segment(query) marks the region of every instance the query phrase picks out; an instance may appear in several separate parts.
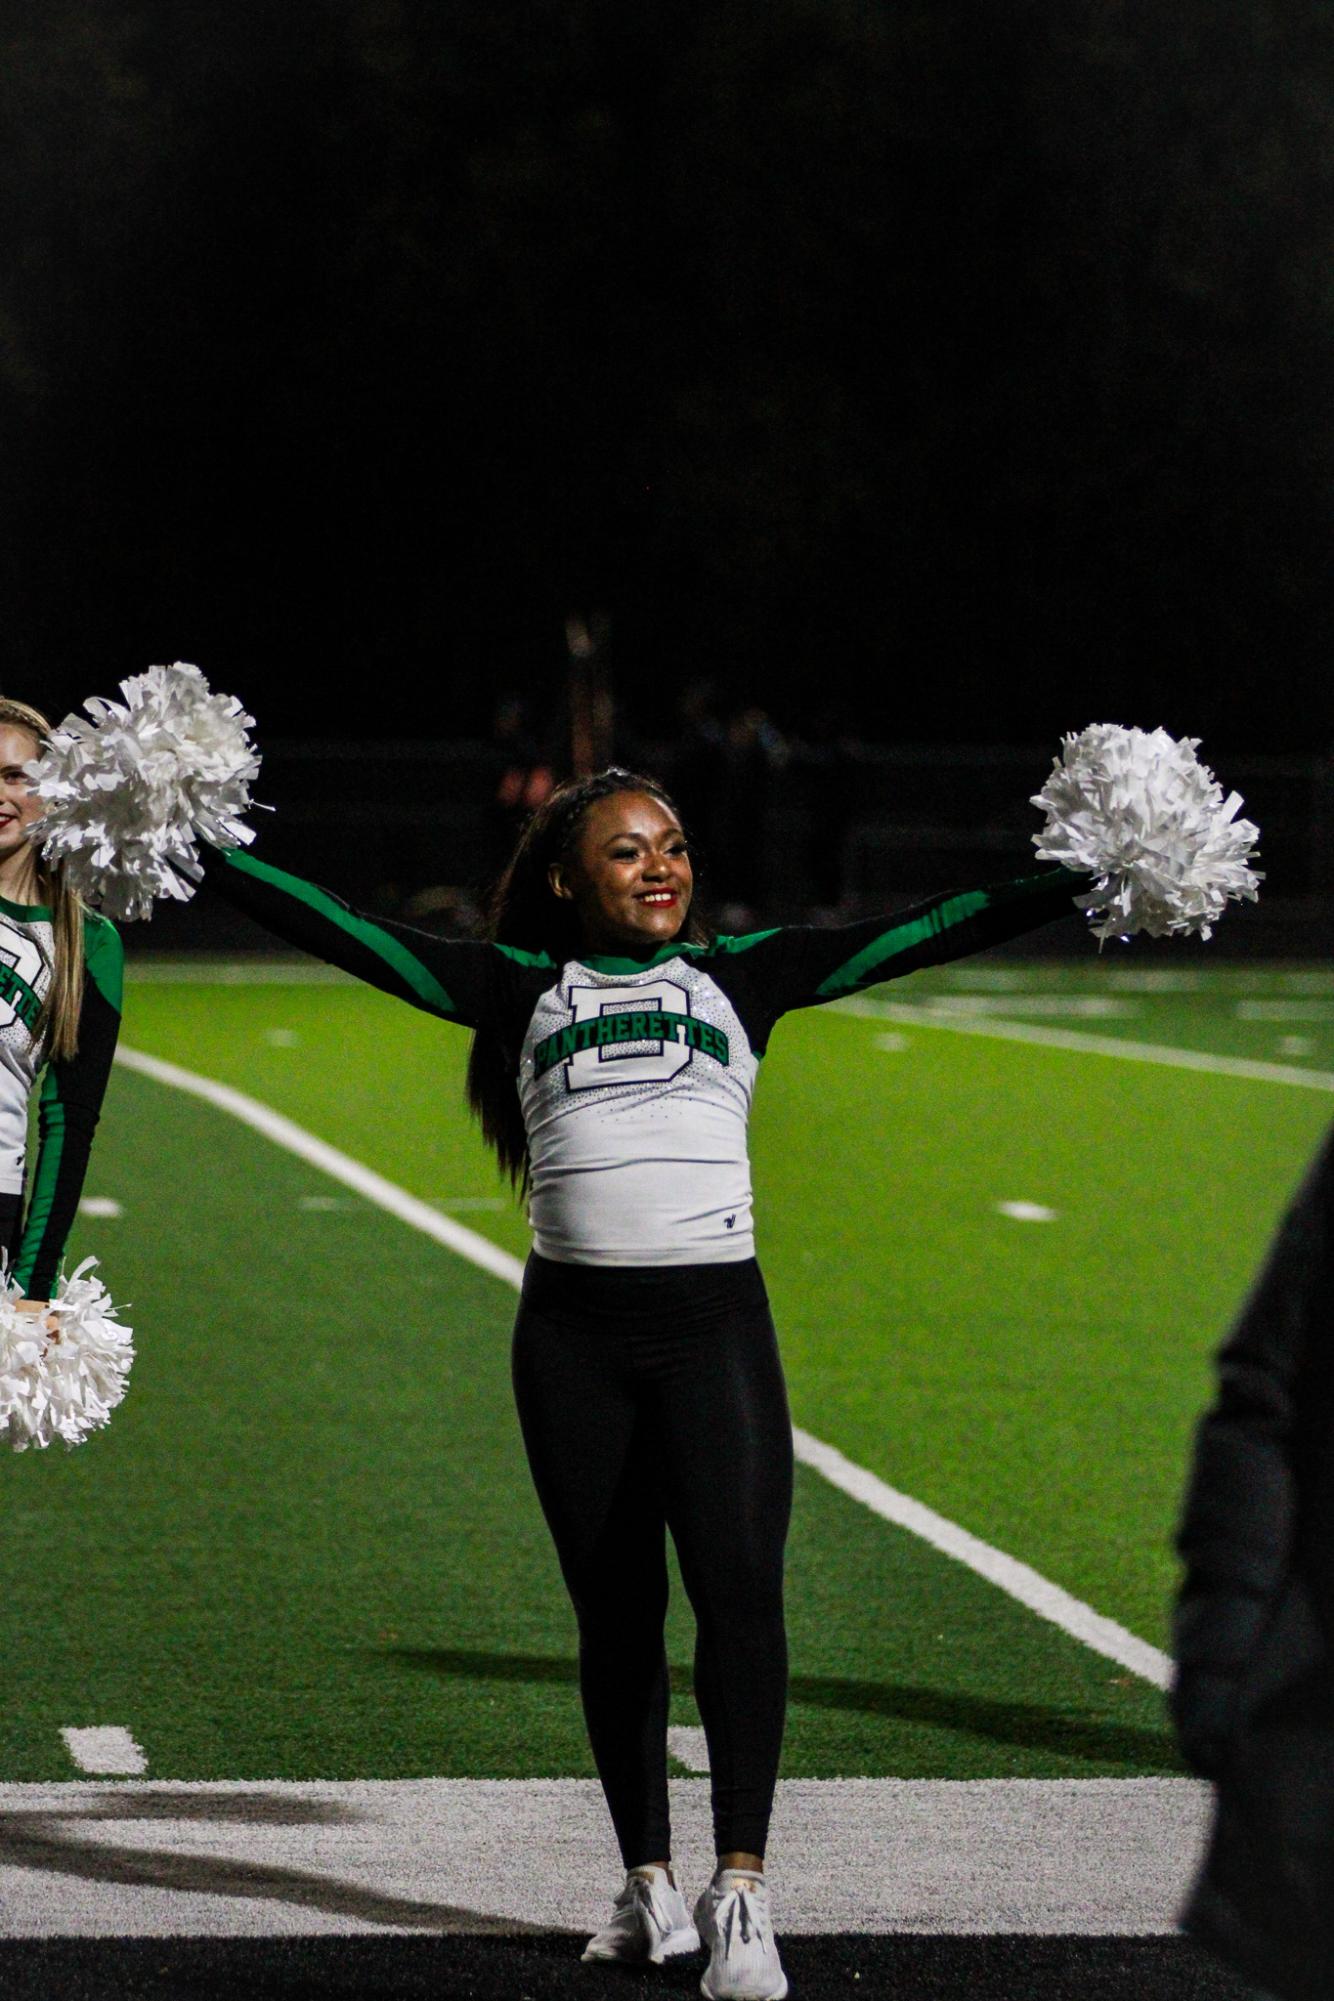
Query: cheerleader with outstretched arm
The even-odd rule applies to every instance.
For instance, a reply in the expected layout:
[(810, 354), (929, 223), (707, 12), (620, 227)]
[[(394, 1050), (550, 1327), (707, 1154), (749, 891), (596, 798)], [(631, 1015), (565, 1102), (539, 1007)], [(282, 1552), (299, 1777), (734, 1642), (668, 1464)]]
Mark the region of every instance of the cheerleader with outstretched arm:
[[(528, 1458), (579, 1624), (581, 1693), (592, 1747), (628, 1874), (609, 1923), (588, 1945), (586, 1958), (646, 1961), (707, 1946), (706, 1995), (776, 1997), (787, 1992), (768, 1911), (763, 1864), (787, 1694), (782, 1561), (792, 1493), (791, 1427), (772, 1319), (754, 1247), (747, 1123), (758, 1068), (780, 1016), (996, 944), (1073, 910), (1080, 879), (1061, 868), (840, 928), (780, 927), (743, 936), (714, 936), (695, 914), (690, 846), (672, 801), (653, 780), (616, 769), (560, 788), (531, 819), (498, 889), (490, 942), (447, 941), (353, 911), (335, 897), (236, 848), (208, 859), (206, 881), (274, 933), (430, 1013), (473, 1030), (468, 1097), (503, 1166), (527, 1194), (534, 1241), (513, 1336), (513, 1380)], [(708, 1742), (718, 1869), (691, 1916), (671, 1874), (667, 1775), (668, 1671), (664, 1647), (669, 1529), (697, 1623), (695, 1689)]]
[[(468, 1098), (502, 1166), (528, 1197), (533, 1242), (513, 1335), (513, 1378), (525, 1448), (578, 1622), (581, 1692), (593, 1752), (628, 1875), (585, 1958), (639, 1963), (708, 1948), (701, 1990), (714, 2001), (778, 2001), (788, 1990), (774, 1938), (763, 1866), (787, 1699), (782, 1562), (792, 1491), (792, 1435), (773, 1324), (754, 1248), (747, 1123), (758, 1068), (781, 1016), (998, 944), (1080, 907), (1101, 914), (1101, 930), (1206, 930), (1229, 896), (1254, 896), (1249, 827), (1194, 758), (1194, 745), (1101, 724), (1070, 740), (1039, 801), (1049, 809), (1039, 853), (1061, 864), (996, 886), (938, 896), (902, 913), (840, 927), (779, 926), (739, 936), (715, 936), (697, 914), (689, 843), (672, 800), (653, 779), (617, 769), (559, 787), (532, 817), (499, 883), (486, 940), (447, 940), (363, 913), (246, 850), (245, 781), (257, 768), (238, 703), (210, 695), (197, 669), (177, 665), (124, 682), (125, 704), (92, 704), (96, 728), (71, 718), (50, 762), (50, 839), (120, 914), (144, 914), (155, 894), (183, 895), (199, 870), (193, 834), (207, 835), (202, 873), (215, 890), (281, 937), (435, 1016), (472, 1030)], [(670, 1530), (696, 1620), (695, 1688), (709, 1748), (717, 1869), (691, 1913), (673, 1878), (668, 1810), (665, 1536)]]
[[(0, 698), (0, 1242), (11, 1278), (25, 1296), (19, 1310), (45, 1315), (78, 1205), (117, 1040), (121, 1010), (123, 955), (118, 934), (108, 919), (86, 909), (59, 865), (45, 866), (31, 836), (43, 808), (25, 767), (39, 755), (51, 729), (42, 713), (17, 700)], [(38, 1146), (25, 1213), (24, 1199), (29, 1101), (38, 1091)]]

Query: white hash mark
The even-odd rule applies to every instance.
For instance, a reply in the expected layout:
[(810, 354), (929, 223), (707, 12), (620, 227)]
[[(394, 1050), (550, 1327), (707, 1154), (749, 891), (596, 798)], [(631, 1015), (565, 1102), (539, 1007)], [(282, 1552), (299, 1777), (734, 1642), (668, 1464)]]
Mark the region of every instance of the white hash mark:
[(63, 1727), (60, 1733), (76, 1766), (82, 1771), (99, 1775), (141, 1776), (148, 1771), (146, 1755), (126, 1728), (115, 1726)]
[(667, 1746), (671, 1757), (688, 1771), (694, 1773), (707, 1773), (710, 1769), (706, 1737), (703, 1728), (698, 1726), (670, 1726), (667, 1731)]

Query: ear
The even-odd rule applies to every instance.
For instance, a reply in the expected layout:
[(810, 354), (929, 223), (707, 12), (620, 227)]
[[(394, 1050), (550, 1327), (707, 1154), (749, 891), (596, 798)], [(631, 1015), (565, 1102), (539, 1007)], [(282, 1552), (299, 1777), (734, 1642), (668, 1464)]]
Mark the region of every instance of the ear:
[(552, 862), (548, 869), (548, 880), (550, 888), (557, 897), (568, 900), (572, 898), (574, 893), (568, 881), (565, 865), (560, 862)]

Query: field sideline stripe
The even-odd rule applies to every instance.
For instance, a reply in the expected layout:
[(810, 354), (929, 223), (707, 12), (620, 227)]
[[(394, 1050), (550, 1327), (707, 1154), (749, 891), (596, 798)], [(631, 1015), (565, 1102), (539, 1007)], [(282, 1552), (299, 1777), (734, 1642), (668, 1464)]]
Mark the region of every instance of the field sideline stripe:
[(883, 1518), (907, 1530), (968, 1567), (1030, 1609), (1107, 1658), (1123, 1666), (1159, 1688), (1167, 1688), (1173, 1667), (1170, 1657), (1079, 1600), (1024, 1563), (1010, 1557), (848, 1459), (835, 1448), (794, 1427), (798, 1458), (830, 1482)]
[[(1161, 1688), (1167, 1685), (1171, 1670), (1170, 1658), (1030, 1569), (880, 1480), (810, 1434), (794, 1427), (794, 1446), (798, 1459), (839, 1489), (885, 1519), (916, 1534), (1092, 1649)], [(121, 1043), (116, 1060), (130, 1070), (214, 1105), (515, 1289), (522, 1285), (523, 1263), (263, 1103), (231, 1087)]]
[(860, 1000), (835, 1003), (836, 1011), (889, 1021), (904, 1026), (925, 1027), (1046, 1046), (1083, 1054), (1091, 1054), (1229, 1076), (1255, 1081), (1279, 1083), (1325, 1092), (1334, 1092), (1334, 1073), (1306, 1070), (1296, 1066), (1140, 1042), (989, 1017), (978, 1019), (933, 1012), (928, 1005)]
[(381, 1175), (259, 1101), (231, 1087), (121, 1043), (115, 1057), (126, 1068), (207, 1101), (413, 1227), (516, 1289), (522, 1284), (523, 1264), (477, 1233), (451, 1219)]
[[(8, 1961), (43, 1938), (71, 1940), (45, 1978), (13, 1982), (24, 1995), (281, 1995), (575, 1996), (571, 1934), (606, 1923), (605, 1889), (621, 1869), (600, 1785), (595, 1779), (236, 1780), (191, 1782), (125, 1778), (0, 1785), (0, 1822), (10, 1834), (0, 1872), (0, 1934)], [(866, 1957), (868, 1934), (968, 1935), (979, 1950), (987, 1937), (1133, 1938), (1172, 1933), (1210, 1832), (1211, 1789), (1193, 1778), (1027, 1780), (779, 1779), (770, 1861), (783, 1887), (783, 1934), (851, 1938), (862, 1973), (851, 1982), (837, 1963), (819, 1995), (907, 1994), (898, 1980), (878, 1979)], [(432, 1953), (426, 1979), (384, 1955), (405, 1933), (427, 1938), (529, 1933), (563, 1934), (559, 1944), (476, 1985)], [(669, 1784), (677, 1864), (702, 1881), (714, 1863), (708, 1778), (672, 1778)], [(363, 1976), (301, 1978), (287, 1958), (301, 1936), (358, 1937), (374, 1955)], [(188, 1979), (205, 1942), (233, 1938), (265, 1944), (251, 1979)], [(1066, 1979), (1059, 1993), (1203, 1995), (1203, 1987), (1164, 1970), (1164, 1983)], [(119, 1977), (124, 1940), (192, 1940), (178, 1978), (151, 1977), (163, 1958), (136, 1955)], [(610, 1979), (587, 1990), (613, 2001), (667, 1991)], [(998, 1995), (1003, 1984), (984, 1975), (929, 1991)], [(1003, 1985), (1007, 1997), (1058, 1989), (1040, 1976)], [(78, 1978), (74, 1952), (87, 1952), (102, 1977)], [(515, 1855), (541, 1857), (540, 1867), (516, 1867)], [(688, 1989), (667, 1977), (677, 2001)]]

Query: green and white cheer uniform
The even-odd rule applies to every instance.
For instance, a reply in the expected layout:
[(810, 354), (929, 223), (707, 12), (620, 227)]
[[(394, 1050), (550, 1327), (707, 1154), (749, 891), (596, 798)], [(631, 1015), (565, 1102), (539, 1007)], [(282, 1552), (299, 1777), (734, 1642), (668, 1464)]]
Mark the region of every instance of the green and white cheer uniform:
[[(54, 952), (51, 913), (45, 906), (16, 904), (0, 898), (0, 1236), (20, 1290), (32, 1298), (50, 1298), (76, 1211), (116, 1045), (122, 1004), (123, 954), (119, 936), (109, 921), (91, 912), (85, 914), (85, 982), (76, 1056), (47, 1062), (35, 1034), (50, 979)], [(30, 1098), (39, 1078), (38, 1145), (26, 1214), (23, 1210)]]
[(896, 915), (835, 927), (784, 926), (700, 945), (672, 943), (644, 957), (588, 956), (558, 965), (549, 956), (504, 944), (442, 939), (395, 922), (357, 914), (336, 897), (237, 848), (209, 855), (205, 877), (229, 900), (286, 940), (447, 1021), (495, 1030), (511, 1055), (529, 1145), (534, 1249), (551, 1261), (598, 1266), (658, 1266), (741, 1261), (754, 1256), (747, 1122), (758, 1067), (777, 1019), (791, 1009), (830, 1001), (920, 968), (964, 957), (1073, 910), (1073, 894), (1086, 880), (1059, 868), (985, 889), (943, 895)]

